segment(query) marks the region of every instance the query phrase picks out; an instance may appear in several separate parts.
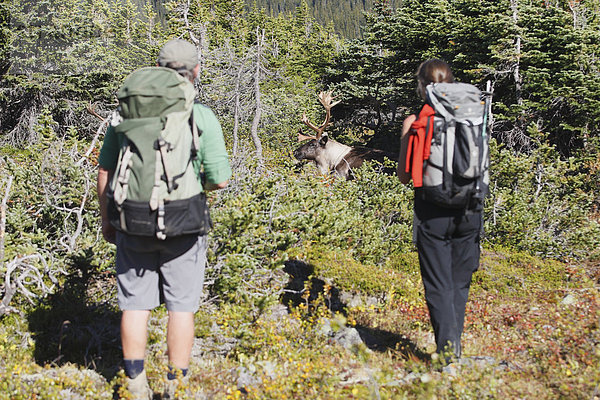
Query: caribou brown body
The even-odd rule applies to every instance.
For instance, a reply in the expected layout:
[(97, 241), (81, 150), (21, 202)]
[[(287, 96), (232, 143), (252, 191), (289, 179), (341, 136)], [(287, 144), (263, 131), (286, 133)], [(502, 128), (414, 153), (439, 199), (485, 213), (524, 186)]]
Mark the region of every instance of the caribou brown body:
[[(380, 150), (363, 147), (352, 147), (342, 144), (331, 139), (325, 134), (319, 139), (313, 139), (298, 148), (294, 152), (294, 156), (297, 160), (302, 161), (306, 160), (314, 162), (319, 171), (324, 174), (333, 173), (337, 176), (347, 179), (353, 179), (352, 170), (361, 166), (366, 161), (376, 161), (384, 165), (384, 159), (387, 158), (393, 161), (397, 161), (398, 154), (391, 153)], [(383, 166), (382, 171), (392, 175), (395, 173), (396, 167), (387, 167)]]
[[(330, 122), (330, 109), (340, 102), (333, 102), (333, 97), (330, 92), (320, 92), (319, 99), (326, 111), (326, 118), (322, 125), (318, 127), (311, 123), (303, 113), (302, 121), (313, 130), (316, 132), (316, 136), (306, 136), (298, 133), (298, 141), (309, 139), (311, 140), (298, 148), (294, 151), (294, 157), (300, 161), (308, 160), (313, 161), (320, 172), (324, 174), (333, 173), (338, 176), (347, 179), (353, 179), (352, 170), (361, 166), (366, 161), (377, 161), (383, 165), (385, 157), (393, 161), (398, 161), (398, 154), (391, 153), (379, 150), (363, 147), (351, 147), (335, 141), (329, 138), (327, 134), (322, 134)], [(390, 174), (395, 174), (396, 168), (383, 167), (383, 172)]]

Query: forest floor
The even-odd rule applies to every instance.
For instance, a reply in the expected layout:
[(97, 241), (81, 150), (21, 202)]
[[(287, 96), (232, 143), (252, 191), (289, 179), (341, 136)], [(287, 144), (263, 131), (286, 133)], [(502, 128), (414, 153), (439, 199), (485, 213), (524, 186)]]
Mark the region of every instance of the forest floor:
[[(382, 266), (369, 266), (354, 262), (348, 254), (312, 248), (295, 255), (270, 277), (273, 292), (283, 294), (259, 305), (249, 299), (221, 302), (207, 296), (196, 317), (196, 333), (189, 379), (180, 386), (181, 398), (216, 399), (395, 399), (415, 398), (568, 399), (600, 399), (600, 262), (562, 263), (501, 251), (483, 251), (480, 269), (474, 276), (463, 336), (463, 358), (445, 369), (433, 354), (434, 346), (415, 253), (391, 259)], [(115, 277), (111, 271), (93, 271), (84, 269), (70, 275), (56, 293), (27, 312), (9, 314), (0, 321), (0, 399), (96, 399), (129, 398), (122, 386), (124, 377), (120, 367), (119, 316), (115, 301)], [(165, 334), (166, 312), (162, 307), (153, 311), (150, 323), (147, 371), (155, 399), (160, 399), (165, 381), (166, 357)]]

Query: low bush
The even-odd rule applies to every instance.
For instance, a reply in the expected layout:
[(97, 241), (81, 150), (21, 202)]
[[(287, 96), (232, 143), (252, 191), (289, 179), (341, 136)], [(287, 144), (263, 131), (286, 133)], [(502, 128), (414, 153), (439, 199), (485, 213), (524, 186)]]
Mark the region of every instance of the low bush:
[(491, 194), (485, 209), (485, 222), (486, 240), (493, 246), (501, 246), (518, 251), (523, 251), (543, 257), (565, 260), (574, 258), (583, 259), (590, 257), (600, 246), (600, 219), (593, 213), (600, 200), (600, 188), (598, 184), (598, 170), (593, 161), (585, 157), (562, 160), (556, 150), (541, 138), (539, 146), (527, 154), (517, 154), (494, 143), (491, 144)]

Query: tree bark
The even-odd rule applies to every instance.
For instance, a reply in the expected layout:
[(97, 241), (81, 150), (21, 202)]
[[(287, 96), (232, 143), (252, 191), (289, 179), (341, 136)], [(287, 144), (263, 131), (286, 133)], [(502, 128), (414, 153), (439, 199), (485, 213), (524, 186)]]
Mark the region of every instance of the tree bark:
[(234, 106), (234, 110), (233, 133), (233, 146), (232, 150), (233, 156), (237, 155), (239, 148), (239, 134), (238, 136), (239, 128), (239, 124), (241, 109), (241, 103), (242, 77), (244, 70), (245, 63), (245, 59), (242, 59), (239, 66), (236, 76), (235, 81)]
[(258, 133), (258, 128), (260, 123), (262, 111), (260, 84), (262, 65), (261, 66), (262, 48), (264, 43), (265, 31), (260, 32), (258, 27), (256, 31), (257, 42), (254, 81), (255, 111), (250, 133), (254, 144), (255, 145), (257, 158), (261, 167), (263, 164), (263, 151), (261, 142)]
[(521, 41), (521, 36), (519, 31), (518, 22), (519, 17), (518, 12), (518, 0), (511, 0), (511, 8), (513, 13), (512, 16), (514, 25), (517, 32), (515, 39), (515, 62), (513, 72), (513, 76), (515, 83), (515, 96), (517, 104), (520, 106), (523, 104), (522, 93), (522, 78), (520, 74)]

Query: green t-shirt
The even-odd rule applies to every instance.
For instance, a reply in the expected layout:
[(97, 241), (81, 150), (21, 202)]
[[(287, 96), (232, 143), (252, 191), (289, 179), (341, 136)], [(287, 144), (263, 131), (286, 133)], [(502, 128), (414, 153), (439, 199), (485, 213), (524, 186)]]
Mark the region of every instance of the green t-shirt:
[[(216, 117), (210, 108), (196, 103), (194, 106), (194, 119), (201, 133), (199, 140), (199, 148), (198, 157), (194, 165), (196, 172), (203, 172), (207, 183), (218, 184), (227, 181), (231, 176), (231, 170), (223, 136), (222, 129)], [(120, 133), (115, 133), (114, 126), (109, 126), (106, 133), (99, 157), (98, 162), (101, 167), (108, 170), (114, 170), (117, 165), (119, 153), (124, 136)]]

